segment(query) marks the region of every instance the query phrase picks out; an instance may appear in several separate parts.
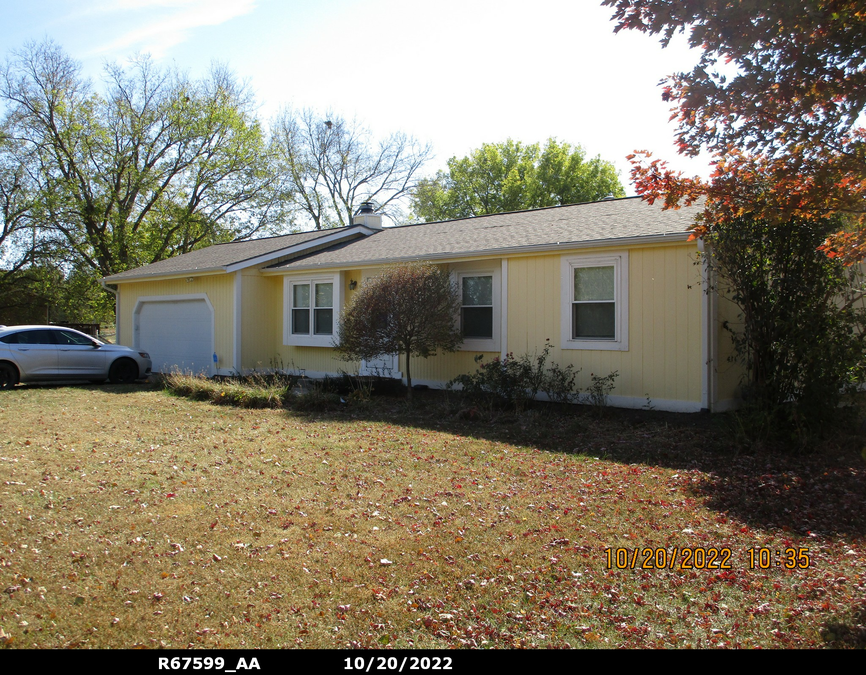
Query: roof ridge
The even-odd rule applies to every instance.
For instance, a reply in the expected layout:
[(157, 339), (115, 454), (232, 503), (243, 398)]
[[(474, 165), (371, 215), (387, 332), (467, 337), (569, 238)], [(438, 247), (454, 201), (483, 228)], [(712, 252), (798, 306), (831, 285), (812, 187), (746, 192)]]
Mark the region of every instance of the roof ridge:
[(311, 234), (315, 233), (322, 235), (341, 230), (348, 229), (356, 225), (328, 228), (321, 230), (304, 230), (282, 234), (248, 239), (238, 239), (228, 242), (219, 242), (210, 246), (218, 246), (232, 244), (242, 244), (246, 243), (267, 241), (267, 240), (306, 234)]
[(430, 221), (418, 223), (407, 223), (385, 228), (383, 230), (391, 230), (422, 225), (427, 225), (449, 223), (468, 220), (476, 220), (482, 218), (541, 211), (556, 209), (607, 203), (636, 199), (643, 199), (638, 195), (610, 199), (606, 199), (570, 204), (564, 204), (502, 212), (476, 215), (437, 221)]

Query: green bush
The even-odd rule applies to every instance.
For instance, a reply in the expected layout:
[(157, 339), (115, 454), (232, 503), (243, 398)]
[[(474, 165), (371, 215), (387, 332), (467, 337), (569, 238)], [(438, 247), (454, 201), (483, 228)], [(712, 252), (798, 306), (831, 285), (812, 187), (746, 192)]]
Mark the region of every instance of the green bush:
[[(614, 371), (605, 376), (597, 376), (591, 373), (591, 384), (587, 391), (587, 402), (598, 410), (605, 408), (609, 402), (608, 398), (615, 387), (615, 380), (619, 375), (618, 371)], [(647, 394), (648, 403), (650, 399)]]
[(803, 441), (838, 429), (846, 412), (839, 407), (846, 395), (862, 383), (866, 360), (863, 341), (866, 334), (866, 314), (863, 310), (863, 274), (858, 266), (846, 267), (817, 249), (829, 235), (845, 228), (847, 222), (840, 216), (815, 220), (795, 219), (777, 224), (746, 216), (730, 222), (713, 224), (708, 237), (710, 244), (707, 262), (719, 274), (721, 284), (729, 286), (729, 296), (740, 310), (740, 325), (724, 324), (730, 333), (735, 353), (733, 358), (745, 367), (741, 391), (743, 405), (737, 414), (745, 436), (754, 440)]
[(578, 401), (579, 397), (579, 389), (575, 383), (577, 376), (580, 372), (580, 369), (574, 370), (574, 366), (570, 364), (563, 368), (558, 363), (552, 363), (543, 377), (542, 390), (546, 393), (550, 400), (559, 403), (573, 403)]
[(449, 389), (459, 386), (466, 395), (479, 402), (486, 402), (492, 399), (519, 412), (526, 408), (536, 397), (539, 391), (544, 391), (551, 400), (558, 402), (572, 402), (578, 399), (579, 391), (575, 386), (576, 377), (580, 370), (574, 371), (572, 364), (564, 367), (552, 363), (548, 368), (547, 361), (552, 346), (548, 340), (541, 353), (530, 356), (526, 354), (516, 358), (510, 353), (504, 358), (495, 357), (492, 361), (483, 363), (483, 355), (476, 356), (475, 361), (480, 364), (476, 373), (459, 375), (446, 384)]

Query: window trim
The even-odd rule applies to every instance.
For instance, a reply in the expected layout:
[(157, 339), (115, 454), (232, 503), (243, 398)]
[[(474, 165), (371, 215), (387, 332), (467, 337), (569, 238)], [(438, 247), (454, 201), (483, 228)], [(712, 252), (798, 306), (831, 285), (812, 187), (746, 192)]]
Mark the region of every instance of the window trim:
[[(337, 340), (338, 336), (339, 317), (342, 306), (342, 288), (340, 282), (340, 273), (329, 275), (321, 275), (298, 277), (284, 277), (284, 301), (283, 344), (289, 346), (300, 346), (333, 347)], [(331, 283), (333, 291), (332, 296), (332, 304), (333, 316), (332, 333), (323, 335), (315, 334), (315, 284)], [(292, 332), (293, 288), (297, 285), (310, 285), (310, 334), (296, 334)]]
[[(588, 350), (609, 350), (628, 351), (628, 251), (607, 255), (564, 255), (561, 260), (561, 344), (563, 349)], [(572, 333), (574, 293), (574, 270), (589, 267), (609, 267), (614, 266), (615, 337), (611, 339), (589, 339), (573, 338)]]
[(462, 288), (463, 278), (485, 276), (492, 277), (492, 289), (493, 293), (492, 302), (492, 338), (465, 338), (457, 350), (462, 351), (476, 351), (493, 352), (500, 351), (502, 289), (500, 268), (492, 267), (455, 269), (457, 287), (461, 300), (461, 307), (460, 314), (457, 318), (457, 325), (462, 329)]

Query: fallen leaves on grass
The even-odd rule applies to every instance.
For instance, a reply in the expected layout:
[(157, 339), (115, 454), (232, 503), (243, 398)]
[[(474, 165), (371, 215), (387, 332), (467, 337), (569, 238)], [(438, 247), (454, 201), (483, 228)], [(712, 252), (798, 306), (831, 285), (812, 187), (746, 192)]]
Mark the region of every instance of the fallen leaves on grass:
[[(0, 480), (4, 490), (0, 520), (0, 640), (14, 647), (469, 647), (862, 647), (866, 571), (863, 560), (866, 475), (857, 453), (792, 457), (726, 454), (707, 428), (603, 419), (534, 413), (509, 426), (456, 421), (453, 426), (395, 405), (368, 416), (297, 417), (280, 411), (238, 410), (169, 397), (148, 389), (118, 397), (104, 390), (20, 389), (0, 401), (0, 425), (13, 431), (0, 444)], [(730, 548), (730, 569), (631, 566), (632, 552), (681, 550)], [(775, 550), (808, 548), (810, 565), (789, 570), (776, 564)], [(751, 569), (749, 551), (764, 549), (774, 554), (768, 569)], [(607, 549), (627, 551), (628, 564), (608, 570)]]

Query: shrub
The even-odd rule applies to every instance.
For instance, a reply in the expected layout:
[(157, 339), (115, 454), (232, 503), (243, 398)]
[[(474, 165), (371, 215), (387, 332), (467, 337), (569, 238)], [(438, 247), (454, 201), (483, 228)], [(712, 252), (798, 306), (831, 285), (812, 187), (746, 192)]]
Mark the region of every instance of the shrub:
[(558, 364), (546, 365), (552, 345), (547, 341), (541, 353), (536, 353), (531, 357), (526, 354), (516, 358), (510, 353), (504, 358), (495, 357), (491, 362), (483, 363), (483, 355), (476, 356), (475, 361), (480, 364), (476, 373), (459, 375), (447, 384), (449, 389), (459, 385), (468, 396), (479, 401), (488, 400), (492, 397), (505, 406), (521, 411), (535, 399), (539, 391), (543, 391), (555, 402), (568, 402), (576, 400), (579, 393), (574, 384), (578, 371), (574, 371), (573, 366), (560, 367)]
[(575, 383), (577, 376), (580, 372), (580, 369), (574, 370), (574, 366), (570, 364), (563, 368), (558, 363), (552, 363), (545, 374), (542, 386), (543, 391), (546, 393), (550, 400), (559, 403), (575, 403), (579, 398), (579, 390)]
[[(619, 375), (618, 371), (614, 371), (605, 376), (597, 376), (591, 373), (591, 384), (587, 391), (587, 402), (598, 410), (604, 409), (608, 405), (609, 401), (608, 397), (615, 387), (615, 380)], [(647, 398), (649, 402), (648, 394)]]

